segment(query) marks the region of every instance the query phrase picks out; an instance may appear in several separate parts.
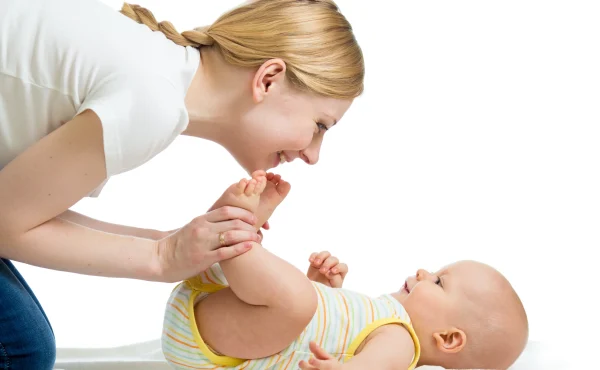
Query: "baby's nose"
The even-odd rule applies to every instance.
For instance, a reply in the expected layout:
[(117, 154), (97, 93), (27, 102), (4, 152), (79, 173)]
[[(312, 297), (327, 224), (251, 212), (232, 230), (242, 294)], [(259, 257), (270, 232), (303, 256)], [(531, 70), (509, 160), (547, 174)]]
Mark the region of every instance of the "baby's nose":
[(432, 276), (429, 272), (423, 269), (419, 269), (416, 275), (417, 281), (421, 281), (426, 280), (431, 278)]

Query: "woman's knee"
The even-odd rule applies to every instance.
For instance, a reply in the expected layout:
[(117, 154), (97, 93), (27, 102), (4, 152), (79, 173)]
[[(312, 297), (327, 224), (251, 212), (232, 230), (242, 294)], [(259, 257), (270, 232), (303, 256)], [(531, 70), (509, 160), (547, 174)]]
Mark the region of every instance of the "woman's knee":
[(44, 333), (37, 338), (33, 340), (34, 344), (29, 349), (27, 364), (33, 364), (26, 368), (35, 369), (53, 369), (56, 359), (56, 347), (55, 338), (51, 330), (47, 329)]
[[(0, 329), (0, 369), (27, 369), (52, 370), (55, 363), (56, 357), (56, 345), (54, 335), (44, 318), (38, 316), (37, 321), (43, 321), (38, 323), (32, 322), (24, 327), (22, 332), (6, 332), (4, 327)], [(32, 327), (37, 327), (37, 330), (32, 330)], [(33, 317), (33, 321), (37, 320)]]
[(55, 338), (51, 327), (41, 307), (23, 279), (9, 261), (0, 260), (0, 311), (0, 364), (0, 368), (13, 369), (36, 369), (44, 370), (53, 368), (56, 357), (56, 351)]
[(52, 370), (56, 359), (56, 347), (54, 335), (44, 318), (37, 318), (43, 322), (38, 323), (31, 323), (31, 326), (37, 326), (39, 330), (32, 332), (31, 327), (24, 328), (23, 332), (6, 332), (4, 328), (0, 328), (0, 369), (29, 369)]

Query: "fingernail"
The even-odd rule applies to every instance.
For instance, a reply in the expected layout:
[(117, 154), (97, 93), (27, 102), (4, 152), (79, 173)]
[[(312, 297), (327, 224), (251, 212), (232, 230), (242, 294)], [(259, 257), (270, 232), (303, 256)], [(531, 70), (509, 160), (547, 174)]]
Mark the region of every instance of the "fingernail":
[(320, 259), (316, 259), (315, 261), (317, 264), (322, 262), (321, 261)]
[(338, 273), (338, 269), (336, 268), (334, 268), (333, 271), (334, 273)]

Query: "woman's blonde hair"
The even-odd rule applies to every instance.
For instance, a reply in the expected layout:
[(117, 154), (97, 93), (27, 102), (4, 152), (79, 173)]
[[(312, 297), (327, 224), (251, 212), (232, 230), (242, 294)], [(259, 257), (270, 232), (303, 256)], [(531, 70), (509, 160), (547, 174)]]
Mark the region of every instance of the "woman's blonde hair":
[(199, 47), (212, 45), (220, 51), (226, 61), (234, 66), (257, 68), (270, 58), (281, 58), (287, 65), (286, 75), (293, 84), (301, 90), (339, 99), (352, 99), (360, 95), (364, 88), (364, 59), (350, 24), (332, 0), (255, 0), (246, 3), (224, 14), (211, 25), (179, 33), (169, 21), (158, 22), (150, 11), (140, 6), (125, 3), (120, 12), (155, 31), (160, 31), (178, 45)]

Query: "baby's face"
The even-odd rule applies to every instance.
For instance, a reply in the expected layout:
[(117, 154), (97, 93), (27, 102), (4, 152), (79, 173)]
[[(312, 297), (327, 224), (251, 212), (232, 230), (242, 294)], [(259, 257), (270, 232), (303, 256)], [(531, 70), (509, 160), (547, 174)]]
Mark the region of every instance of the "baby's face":
[(471, 297), (478, 295), (486, 290), (487, 282), (493, 278), (494, 270), (485, 265), (470, 261), (462, 261), (450, 265), (431, 273), (420, 268), (415, 275), (407, 278), (403, 287), (397, 296), (409, 314), (417, 333), (428, 336), (432, 333), (447, 330), (449, 326), (458, 324), (455, 319), (463, 311), (463, 306), (471, 301)]
[[(432, 273), (420, 269), (415, 276), (408, 277), (400, 292), (394, 294), (409, 314), (416, 333), (423, 345), (423, 356), (427, 347), (429, 351), (429, 360), (449, 360), (455, 354), (461, 353), (465, 356), (454, 356), (460, 365), (476, 363), (485, 364), (484, 368), (504, 368), (512, 363), (522, 351), (527, 340), (528, 326), (525, 312), (521, 303), (510, 284), (498, 271), (487, 265), (472, 261), (462, 261), (450, 265)], [(456, 368), (457, 364), (448, 363), (448, 368)], [(467, 352), (463, 351), (466, 345), (471, 349)]]
[(413, 323), (416, 328), (423, 329), (422, 323), (432, 328), (445, 326), (446, 321), (444, 316), (456, 305), (457, 297), (457, 289), (460, 285), (460, 276), (456, 276), (456, 268), (452, 269), (452, 265), (435, 272), (429, 272), (420, 268), (415, 275), (408, 277), (399, 293), (398, 298), (409, 314)]

